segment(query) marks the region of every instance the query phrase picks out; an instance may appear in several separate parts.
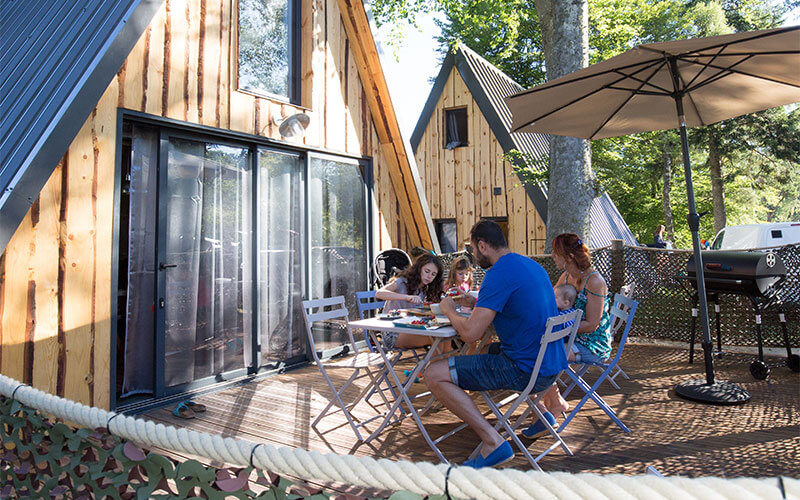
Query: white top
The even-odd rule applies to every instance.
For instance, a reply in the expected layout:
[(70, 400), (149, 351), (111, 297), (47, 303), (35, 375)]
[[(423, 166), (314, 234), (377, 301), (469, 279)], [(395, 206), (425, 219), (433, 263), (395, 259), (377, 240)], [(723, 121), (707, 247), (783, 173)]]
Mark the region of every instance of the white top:
[(376, 331), (402, 333), (432, 337), (451, 338), (455, 337), (457, 334), (455, 330), (452, 326), (446, 326), (435, 329), (419, 329), (395, 326), (392, 321), (374, 318), (348, 322), (351, 328), (355, 328)]

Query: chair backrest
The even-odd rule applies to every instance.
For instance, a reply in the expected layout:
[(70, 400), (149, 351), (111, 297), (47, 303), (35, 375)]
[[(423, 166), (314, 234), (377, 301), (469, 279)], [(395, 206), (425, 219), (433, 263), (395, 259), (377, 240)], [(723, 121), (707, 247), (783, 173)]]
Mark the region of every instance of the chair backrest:
[(365, 319), (365, 313), (370, 312), (369, 316), (375, 316), (371, 312), (373, 311), (382, 309), (385, 305), (385, 301), (381, 301), (375, 300), (376, 291), (373, 290), (369, 291), (362, 291), (356, 292), (356, 300), (360, 319)]
[[(359, 313), (360, 319), (365, 319), (365, 313), (369, 313), (368, 317), (373, 317), (376, 310), (382, 310), (385, 304), (385, 301), (379, 301), (375, 299), (376, 291), (372, 290), (373, 291), (364, 291), (356, 292), (356, 300)], [(369, 337), (367, 330), (363, 332), (366, 344), (370, 351), (375, 351), (375, 348)]]
[[(571, 348), (577, 333), (583, 312), (579, 308), (569, 313), (548, 318), (546, 325), (545, 332), (541, 338), (539, 351), (535, 365), (531, 374), (531, 378), (524, 393), (529, 394), (533, 387), (537, 378), (548, 345), (553, 342), (559, 341), (569, 336), (565, 346), (567, 354)], [(568, 326), (556, 329), (557, 326), (564, 325), (573, 322)]]
[[(619, 317), (615, 316), (612, 319), (611, 329), (611, 333), (615, 340), (619, 340), (618, 332), (624, 323)], [(618, 295), (627, 298), (633, 298), (634, 288), (635, 284), (630, 284), (621, 287)], [(622, 310), (627, 311), (623, 303)]]
[(620, 328), (624, 325), (615, 356), (614, 357), (612, 363), (616, 364), (621, 356), (628, 336), (634, 315), (638, 306), (638, 302), (632, 298), (626, 297), (619, 293), (617, 293), (613, 304), (610, 313), (613, 319), (613, 323), (618, 323)]
[(348, 351), (355, 354), (358, 350), (350, 327), (348, 321), (348, 313), (343, 295), (334, 297), (311, 300), (306, 300), (302, 302), (309, 344), (314, 359), (319, 363), (321, 360), (317, 350), (312, 328), (313, 324), (318, 321), (327, 321), (339, 319), (344, 320), (344, 326), (346, 329), (349, 341)]

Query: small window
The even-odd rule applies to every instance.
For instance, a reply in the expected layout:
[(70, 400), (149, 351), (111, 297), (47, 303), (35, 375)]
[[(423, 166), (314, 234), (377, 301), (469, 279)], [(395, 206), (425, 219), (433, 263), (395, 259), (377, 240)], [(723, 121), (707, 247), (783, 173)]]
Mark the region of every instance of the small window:
[(443, 253), (450, 253), (458, 251), (457, 229), (457, 225), (455, 221), (451, 220), (438, 220), (436, 223), (436, 230), (440, 245), (441, 251)]
[(467, 134), (467, 108), (459, 108), (455, 109), (445, 110), (445, 149), (451, 149), (468, 145)]
[(774, 238), (782, 238), (782, 230), (771, 230), (771, 237)]
[(295, 0), (239, 0), (238, 63), (238, 88), (250, 92), (282, 96), (292, 99), (296, 97), (292, 83), (295, 76), (295, 56), (300, 54), (295, 39), (297, 22), (295, 22), (296, 15)]

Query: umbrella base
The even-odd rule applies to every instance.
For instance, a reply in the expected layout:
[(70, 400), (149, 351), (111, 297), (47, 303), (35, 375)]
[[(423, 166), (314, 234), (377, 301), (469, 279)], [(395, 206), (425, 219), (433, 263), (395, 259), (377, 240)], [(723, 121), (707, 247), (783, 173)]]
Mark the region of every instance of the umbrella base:
[(686, 399), (708, 404), (725, 405), (735, 405), (747, 403), (751, 398), (751, 394), (744, 389), (730, 382), (717, 382), (708, 385), (705, 379), (694, 379), (679, 384), (675, 386), (675, 390), (678, 395)]

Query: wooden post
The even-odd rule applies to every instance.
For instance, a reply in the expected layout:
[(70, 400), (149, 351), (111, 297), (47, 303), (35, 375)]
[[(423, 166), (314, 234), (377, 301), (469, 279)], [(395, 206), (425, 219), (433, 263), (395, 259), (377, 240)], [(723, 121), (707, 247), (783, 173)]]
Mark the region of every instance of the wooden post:
[(623, 240), (615, 239), (611, 239), (611, 251), (612, 273), (609, 291), (613, 293), (616, 293), (620, 291), (621, 287), (625, 285), (625, 268), (624, 247)]

